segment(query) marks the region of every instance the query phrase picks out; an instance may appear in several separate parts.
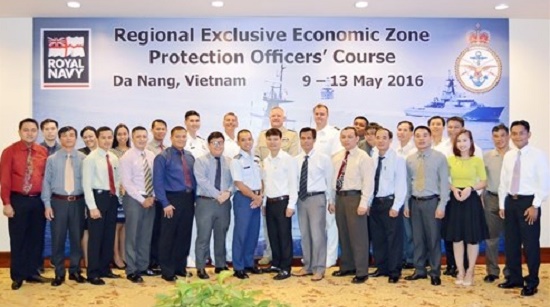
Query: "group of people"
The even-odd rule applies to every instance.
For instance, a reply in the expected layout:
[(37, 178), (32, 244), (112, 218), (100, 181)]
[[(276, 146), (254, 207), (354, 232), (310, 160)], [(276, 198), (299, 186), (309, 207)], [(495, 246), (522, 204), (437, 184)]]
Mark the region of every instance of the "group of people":
[[(530, 126), (527, 121), (515, 121), (508, 127), (500, 123), (491, 130), (495, 149), (483, 154), (461, 117), (443, 118), (435, 115), (424, 125), (415, 127), (408, 121), (398, 122), (395, 141), (392, 130), (357, 116), (352, 124), (340, 130), (328, 124), (329, 108), (320, 103), (312, 109), (316, 128), (306, 127), (297, 132), (285, 128), (285, 111), (278, 106), (270, 110), (270, 128), (261, 132), (255, 144), (251, 131), (244, 129), (237, 132), (238, 117), (228, 112), (223, 119), (223, 130), (210, 133), (206, 139), (199, 138), (200, 116), (196, 111), (185, 112), (185, 125), (170, 128), (170, 146), (163, 142), (169, 127), (159, 118), (151, 123), (152, 140), (143, 125), (130, 129), (121, 123), (114, 131), (108, 127), (85, 127), (79, 133), (87, 147), (76, 150), (77, 130), (69, 125), (58, 129), (56, 120), (47, 119), (40, 124), (45, 141), (42, 145), (36, 143), (39, 125), (35, 119), (23, 119), (19, 125), (20, 140), (3, 150), (0, 165), (3, 212), (9, 219), (12, 290), (20, 289), (22, 282), (48, 282), (57, 287), (65, 281), (64, 248), (67, 234), (70, 242), (69, 279), (79, 283), (104, 284), (103, 278), (121, 278), (110, 269), (112, 260), (118, 268), (125, 259), (126, 278), (135, 283), (143, 282), (142, 276), (160, 275), (164, 280), (174, 282), (178, 276), (191, 277), (188, 267), (196, 267), (199, 279), (208, 279), (207, 264), (210, 257), (216, 274), (228, 269), (227, 262), (231, 259), (235, 278), (246, 279), (251, 274), (274, 273), (273, 280), (309, 276), (313, 282), (323, 280), (326, 268), (336, 264), (340, 247), (339, 269), (331, 274), (336, 277), (353, 276), (351, 283), (363, 283), (370, 277), (387, 277), (389, 283), (398, 283), (403, 269), (415, 269), (405, 280), (430, 279), (432, 286), (441, 285), (441, 239), (445, 241), (447, 266), (443, 274), (454, 276), (456, 285), (472, 286), (480, 242), (486, 241), (487, 282), (493, 282), (501, 276), (498, 261), (498, 243), (501, 233), (505, 234), (506, 267), (500, 288), (521, 287), (523, 296), (535, 295), (539, 283), (540, 249), (540, 206), (549, 194), (548, 163), (544, 153), (529, 144)], [(53, 281), (40, 276), (45, 220), (51, 220)], [(304, 266), (296, 272), (291, 272), (293, 254), (292, 217), (298, 215)], [(263, 215), (267, 247), (259, 267), (254, 260)], [(522, 245), (527, 259), (529, 274), (523, 279), (521, 268)], [(83, 251), (87, 250), (87, 278), (82, 277), (80, 265)], [(369, 273), (371, 249), (375, 270)], [(85, 231), (89, 239), (81, 245)], [(443, 137), (446, 126), (448, 138)]]

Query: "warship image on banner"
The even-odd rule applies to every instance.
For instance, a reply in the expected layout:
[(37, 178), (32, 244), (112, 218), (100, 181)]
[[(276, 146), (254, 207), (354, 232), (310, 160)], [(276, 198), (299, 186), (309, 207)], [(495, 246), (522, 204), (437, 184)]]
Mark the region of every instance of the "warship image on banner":
[(490, 107), (477, 102), (472, 98), (466, 97), (464, 94), (456, 92), (455, 87), (455, 80), (450, 73), (446, 81), (446, 86), (440, 97), (436, 97), (428, 104), (422, 107), (414, 107), (405, 109), (405, 114), (408, 116), (419, 117), (430, 117), (438, 115), (447, 118), (455, 116), (458, 116), (470, 121), (498, 122), (504, 107)]
[[(269, 118), (270, 114), (270, 110), (274, 107), (280, 106), (280, 104), (284, 104), (293, 103), (294, 101), (286, 98), (287, 94), (283, 87), (283, 72), (285, 68), (281, 65), (279, 70), (276, 75), (279, 79), (275, 81), (265, 81), (271, 83), (270, 89), (266, 92), (263, 93), (263, 101), (266, 105), (262, 105), (262, 113), (252, 112), (250, 113), (251, 117), (257, 118), (261, 119), (261, 130), (270, 128), (270, 123)], [(296, 120), (290, 120), (287, 118), (284, 123), (294, 123)], [(252, 109), (254, 109), (254, 104), (252, 104)]]

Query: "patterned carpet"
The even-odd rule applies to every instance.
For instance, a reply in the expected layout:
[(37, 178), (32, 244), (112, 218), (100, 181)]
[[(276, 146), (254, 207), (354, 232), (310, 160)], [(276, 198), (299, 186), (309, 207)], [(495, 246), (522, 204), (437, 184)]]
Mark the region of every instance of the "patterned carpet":
[[(401, 279), (398, 284), (387, 284), (387, 278), (372, 278), (362, 285), (350, 284), (350, 277), (338, 278), (329, 275), (337, 268), (331, 268), (323, 281), (313, 283), (307, 278), (293, 277), (283, 281), (276, 282), (271, 279), (272, 274), (253, 276), (244, 282), (231, 278), (229, 282), (238, 283), (239, 288), (250, 290), (262, 290), (260, 298), (275, 299), (293, 306), (318, 306), (322, 307), (337, 306), (458, 306), (529, 306), (538, 307), (547, 306), (550, 295), (550, 264), (541, 265), (539, 293), (532, 297), (524, 298), (519, 295), (519, 289), (505, 290), (497, 288), (496, 284), (487, 284), (482, 281), (485, 271), (484, 266), (476, 266), (475, 286), (469, 287), (456, 286), (450, 277), (442, 277), (442, 286), (436, 287), (430, 285), (429, 279), (410, 282)], [(9, 269), (0, 269), (0, 306), (38, 306), (42, 307), (73, 306), (154, 306), (156, 293), (169, 293), (173, 286), (158, 277), (147, 277), (143, 284), (133, 284), (126, 279), (112, 280), (106, 279), (107, 286), (78, 285), (71, 280), (56, 288), (49, 285), (25, 284), (19, 291), (12, 291), (10, 287)], [(53, 277), (53, 269), (47, 269), (45, 276)], [(211, 279), (215, 279), (213, 269), (208, 269)], [(404, 276), (409, 275), (413, 271), (404, 271)]]

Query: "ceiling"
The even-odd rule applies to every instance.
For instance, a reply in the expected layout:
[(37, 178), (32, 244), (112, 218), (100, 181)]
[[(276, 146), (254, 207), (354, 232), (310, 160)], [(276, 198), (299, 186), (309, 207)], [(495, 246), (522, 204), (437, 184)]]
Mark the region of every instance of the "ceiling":
[[(66, 6), (67, 0), (0, 0), (0, 17), (214, 17), (237, 16), (345, 16), (386, 17), (464, 17), (542, 19), (550, 19), (550, 0), (370, 0), (367, 9), (357, 9), (354, 5), (357, 0), (224, 0), (225, 4), (223, 8), (215, 8), (211, 6), (211, 0), (79, 0), (82, 8), (76, 9), (71, 9)], [(494, 6), (501, 3), (507, 3), (511, 8), (501, 11), (494, 10)]]

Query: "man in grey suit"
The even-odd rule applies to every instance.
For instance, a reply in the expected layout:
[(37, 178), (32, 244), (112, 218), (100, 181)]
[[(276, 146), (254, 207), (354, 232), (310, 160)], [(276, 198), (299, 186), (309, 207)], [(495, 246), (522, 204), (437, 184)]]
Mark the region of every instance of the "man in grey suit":
[(425, 126), (419, 126), (414, 129), (414, 139), (418, 152), (407, 157), (407, 173), (409, 188), (410, 202), (405, 201), (405, 217), (410, 218), (412, 227), (414, 247), (414, 259), (415, 273), (404, 278), (408, 280), (426, 279), (428, 273), (425, 266), (426, 258), (429, 258), (431, 284), (437, 286), (441, 284), (441, 250), (440, 246), (441, 236), (441, 221), (445, 215), (445, 207), (449, 199), (449, 173), (447, 159), (443, 154), (431, 148), (431, 130)]

